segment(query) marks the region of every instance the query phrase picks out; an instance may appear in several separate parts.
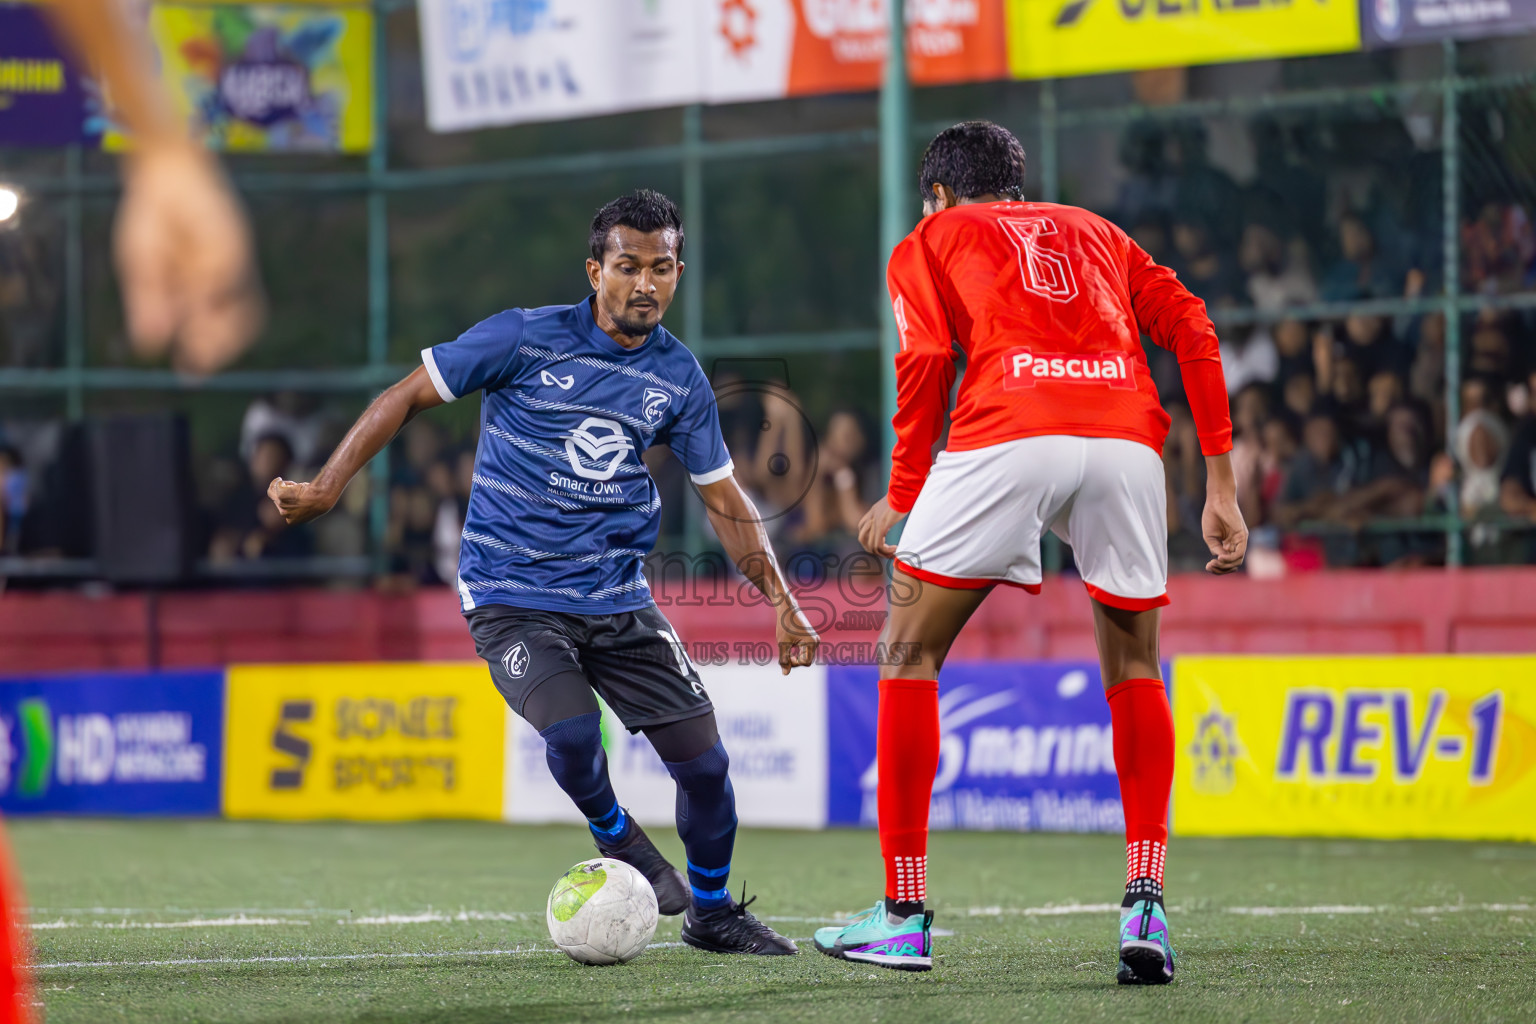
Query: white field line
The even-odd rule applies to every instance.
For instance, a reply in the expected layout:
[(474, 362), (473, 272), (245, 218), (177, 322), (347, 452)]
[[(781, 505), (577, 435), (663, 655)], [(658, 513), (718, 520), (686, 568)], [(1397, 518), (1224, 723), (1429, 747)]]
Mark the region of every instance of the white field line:
[(240, 915), (220, 918), (195, 918), (177, 921), (100, 921), (82, 922), (59, 920), (44, 922), (34, 922), (29, 926), (34, 930), (55, 930), (75, 928), (88, 928), (106, 930), (151, 930), (220, 927), (298, 926), (307, 927), (312, 923), (307, 920), (288, 918), (262, 918)]
[(1097, 914), (1120, 910), (1120, 903), (1105, 903), (1085, 904), (1073, 903), (1069, 904), (1022, 908), (995, 906), (969, 908), (965, 913), (970, 917), (1009, 916), (1060, 916), (1080, 914)]
[(506, 912), (460, 911), (453, 913), (427, 911), (411, 914), (389, 914), (336, 919), (337, 925), (395, 925), (425, 923), (460, 923), (480, 921), (496, 921), (505, 922), (526, 920), (543, 916), (528, 912)]
[[(1369, 915), (1391, 913), (1406, 913), (1428, 915), (1474, 912), (1493, 913), (1532, 912), (1536, 906), (1528, 903), (1466, 903), (1437, 906), (1406, 907), (1394, 905), (1352, 905), (1270, 906), (1208, 908), (1232, 914), (1259, 917), (1298, 915)], [(993, 906), (969, 908), (966, 914), (971, 917), (1020, 916), (1037, 917), (1108, 913), (1121, 909), (1119, 903), (1073, 904), (1021, 908)], [(1207, 908), (1192, 909), (1179, 906), (1169, 906), (1169, 913), (1202, 912)]]
[(1536, 906), (1528, 903), (1478, 903), (1434, 906), (1404, 907), (1400, 906), (1326, 905), (1294, 907), (1226, 907), (1228, 913), (1262, 917), (1292, 915), (1325, 915), (1376, 914), (1392, 912), (1425, 915), (1437, 915), (1470, 912), (1505, 913), (1536, 911)]
[[(485, 922), (519, 922), (540, 919), (539, 913), (467, 910), (449, 911), (434, 910), (341, 917), (335, 915), (348, 913), (329, 908), (307, 910), (246, 908), (232, 911), (222, 917), (198, 916), (219, 911), (157, 910), (134, 908), (75, 908), (72, 913), (110, 914), (120, 919), (112, 921), (66, 919), (62, 916), (29, 924), (33, 931), (81, 929), (112, 930), (155, 930), (172, 929), (307, 926), (327, 917), (340, 926), (391, 926)], [(1536, 903), (1514, 902), (1506, 903), (1470, 903), (1409, 907), (1390, 905), (1335, 904), (1300, 906), (1245, 906), (1191, 909), (1175, 905), (1168, 908), (1171, 913), (1214, 911), (1253, 917), (1352, 915), (1403, 913), (1430, 915), (1462, 913), (1527, 913), (1536, 911)], [(1121, 909), (1117, 903), (1072, 903), (1034, 907), (975, 906), (963, 911), (967, 917), (1048, 917), (1111, 913)], [(771, 923), (836, 924), (848, 920), (848, 914), (817, 917), (764, 915), (759, 919)], [(181, 920), (130, 920), (131, 915), (164, 915), (184, 912), (195, 916)], [(43, 916), (42, 909), (33, 909), (33, 916)], [(72, 911), (54, 910), (50, 914), (64, 914)]]
[[(559, 954), (559, 949), (531, 946), (506, 949), (450, 951), (277, 956), (242, 958), (196, 958), (150, 961), (79, 961), (39, 964), (32, 966), (35, 971), (57, 969), (194, 966), (212, 965), (216, 966), (277, 963), (282, 964), (297, 964), (378, 960), (428, 960), (462, 958)], [(668, 949), (684, 947), (682, 942), (659, 942), (648, 944), (647, 949)], [(809, 942), (808, 937), (790, 940), (798, 943)]]
[(352, 908), (325, 908), (319, 907), (289, 908), (263, 907), (203, 907), (189, 908), (168, 905), (156, 908), (128, 907), (48, 907), (36, 906), (28, 908), (27, 912), (34, 917), (73, 915), (104, 916), (121, 916), (181, 914), (204, 915), (294, 916), (307, 917), (352, 914)]
[[(236, 958), (197, 958), (150, 961), (79, 961), (38, 964), (32, 969), (147, 967), (252, 964), (275, 963), (306, 963), (378, 960), (412, 960), (552, 954), (559, 953), (559, 949), (532, 947), (516, 947), (511, 949), (459, 951), (341, 954), (331, 955), (306, 955)], [(667, 948), (677, 946), (682, 943), (657, 943), (646, 948)]]

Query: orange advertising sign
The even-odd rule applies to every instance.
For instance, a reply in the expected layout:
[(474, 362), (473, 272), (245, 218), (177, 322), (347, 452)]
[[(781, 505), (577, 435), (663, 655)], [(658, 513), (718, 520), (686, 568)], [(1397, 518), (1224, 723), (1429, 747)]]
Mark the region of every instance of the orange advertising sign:
[[(793, 95), (874, 89), (880, 85), (887, 42), (887, 15), (882, 2), (839, 2), (835, 0), (791, 0), (798, 13), (792, 50), (787, 94)], [(1003, 6), (1000, 0), (924, 0), (909, 4), (907, 43), (909, 72), (915, 84), (928, 85), (1003, 78), (1007, 76), (1006, 43)]]
[[(887, 46), (888, 0), (709, 0), (714, 9), (705, 43), (709, 56), (705, 83), (709, 101), (720, 102), (875, 89), (880, 86)], [(1004, 0), (906, 0), (909, 73), (918, 86), (1004, 78), (1008, 74)]]

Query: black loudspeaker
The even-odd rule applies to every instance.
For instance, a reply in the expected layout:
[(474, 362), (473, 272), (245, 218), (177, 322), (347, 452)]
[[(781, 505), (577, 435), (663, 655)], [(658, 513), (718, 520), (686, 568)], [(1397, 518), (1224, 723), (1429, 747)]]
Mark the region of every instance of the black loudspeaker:
[(37, 491), (22, 522), (20, 544), (22, 554), (43, 554), (83, 560), (93, 556), (95, 543), (92, 492), (92, 459), (87, 427), (83, 422), (59, 425), (56, 445), (44, 457), (38, 477)]
[(192, 563), (195, 523), (189, 436), (186, 420), (177, 414), (100, 417), (89, 422), (87, 432), (90, 453), (96, 558), (102, 578), (115, 583), (164, 584), (181, 581), (189, 575)]

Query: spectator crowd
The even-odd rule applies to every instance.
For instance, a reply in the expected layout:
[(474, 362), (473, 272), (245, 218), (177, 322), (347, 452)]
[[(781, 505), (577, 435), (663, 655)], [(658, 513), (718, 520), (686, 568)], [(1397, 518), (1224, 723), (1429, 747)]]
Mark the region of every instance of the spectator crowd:
[[(1443, 562), (1451, 516), (1468, 523), (1464, 555), (1471, 562), (1536, 561), (1536, 306), (1508, 300), (1536, 292), (1536, 190), (1516, 174), (1485, 174), (1462, 183), (1464, 216), (1456, 237), (1458, 291), (1491, 300), (1456, 319), (1460, 357), (1447, 366), (1448, 320), (1433, 302), (1447, 287), (1439, 152), (1411, 143), (1401, 126), (1354, 142), (1354, 163), (1338, 156), (1351, 140), (1319, 144), (1317, 125), (1259, 118), (1247, 126), (1254, 170), (1239, 179), (1213, 159), (1203, 123), (1141, 123), (1123, 130), (1107, 214), (1206, 303), (1218, 325), (1235, 426), (1233, 454), (1243, 511), (1253, 532), (1251, 569), (1258, 572), (1336, 565), (1402, 566)], [(264, 494), (273, 476), (308, 478), (340, 439), (351, 418), (305, 394), (284, 391), (251, 402), (232, 450), (199, 465), (200, 552), (214, 571), (236, 576), (257, 563), (323, 578), (347, 560), (395, 588), (451, 581), (474, 466), (473, 433), (427, 416), (411, 424), (391, 448), (387, 478), (351, 487), (333, 514), (299, 529), (285, 529)], [(781, 555), (851, 553), (858, 519), (883, 488), (874, 387), (854, 397), (859, 405), (807, 407), (781, 373), (759, 381), (748, 369), (714, 374), (722, 424), (741, 482), (755, 499)], [(1173, 566), (1194, 569), (1207, 558), (1199, 533), (1205, 468), (1173, 355), (1148, 344), (1148, 363), (1172, 422), (1165, 452)], [(0, 557), (28, 553), (27, 518), (41, 519), (35, 498), (48, 473), (28, 435), (0, 417)], [(53, 302), (22, 269), (42, 265), (14, 232), (0, 243), (0, 364), (29, 365), (37, 352), (30, 326)], [(662, 546), (669, 551), (708, 534), (707, 523), (677, 461), (660, 449), (646, 455), (663, 497)], [(1416, 315), (1383, 315), (1382, 300), (1423, 300)]]
[[(1527, 310), (1492, 306), (1462, 319), (1456, 407), (1446, 403), (1446, 317), (1440, 312), (1391, 317), (1370, 312), (1371, 300), (1428, 298), (1443, 292), (1438, 182), (1429, 161), (1405, 152), (1399, 183), (1379, 179), (1361, 195), (1330, 194), (1327, 177), (1305, 158), (1305, 144), (1277, 130), (1257, 132), (1258, 174), (1243, 186), (1206, 160), (1204, 132), (1195, 125), (1179, 129), (1131, 129), (1123, 140), (1122, 159), (1129, 172), (1112, 215), (1156, 260), (1174, 269), (1217, 319), (1234, 420), (1234, 461), (1243, 511), (1254, 535), (1253, 568), (1433, 564), (1445, 560), (1445, 516), (1455, 513), (1469, 523), (1469, 561), (1529, 561), (1536, 522), (1536, 422), (1531, 413), (1536, 384), (1536, 321)], [(1506, 195), (1484, 197), (1461, 230), (1461, 289), (1493, 297), (1528, 290), (1536, 281), (1536, 240), (1526, 208)], [(1149, 344), (1147, 358), (1173, 423), (1165, 450), (1172, 556), (1179, 567), (1194, 568), (1207, 558), (1199, 533), (1205, 470), (1174, 357)]]

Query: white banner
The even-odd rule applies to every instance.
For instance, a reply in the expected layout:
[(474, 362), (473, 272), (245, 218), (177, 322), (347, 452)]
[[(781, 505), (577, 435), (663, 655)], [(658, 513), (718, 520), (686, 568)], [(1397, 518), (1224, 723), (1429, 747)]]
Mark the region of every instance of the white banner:
[[(727, 103), (879, 88), (886, 46), (887, 0), (418, 0), (429, 126), (438, 132), (702, 102)], [(1003, 0), (907, 0), (909, 65), (914, 82), (921, 85), (1004, 78), (1006, 73)]]
[[(785, 678), (776, 666), (697, 666), (715, 709), (721, 737), (728, 753), (739, 821), (745, 826), (822, 828), (827, 820), (827, 758), (826, 667), (798, 668)], [(666, 829), (675, 816), (676, 786), (643, 734), (630, 735), (605, 708), (604, 733), (612, 780), (619, 801), (651, 831)], [(521, 823), (578, 822), (585, 820), (548, 774), (544, 741), (530, 725), (508, 711), (504, 819)]]
[(491, 125), (581, 117), (639, 108), (662, 107), (697, 102), (702, 94), (699, 0), (422, 0), (418, 3), (429, 126), (436, 131), (453, 131)]

